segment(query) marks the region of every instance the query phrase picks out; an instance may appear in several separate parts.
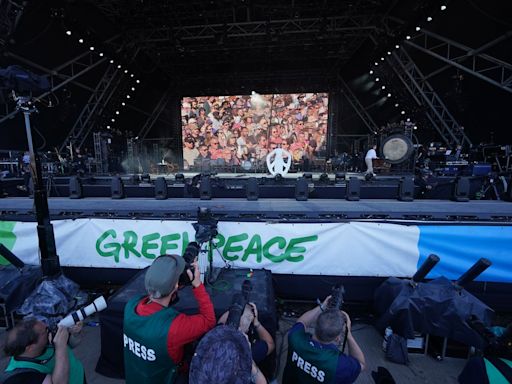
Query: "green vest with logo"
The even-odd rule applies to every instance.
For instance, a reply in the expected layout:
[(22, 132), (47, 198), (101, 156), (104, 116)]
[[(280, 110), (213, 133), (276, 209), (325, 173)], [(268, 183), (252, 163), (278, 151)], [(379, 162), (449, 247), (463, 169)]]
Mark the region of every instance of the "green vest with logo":
[[(43, 354), (35, 358), (32, 361), (16, 360), (13, 356), (10, 360), (5, 372), (15, 371), (17, 369), (31, 369), (46, 374), (50, 374), (53, 372), (55, 365), (55, 351), (53, 345), (49, 345), (43, 353)], [(68, 346), (69, 370), (69, 384), (83, 384), (84, 380), (84, 370), (81, 363), (74, 355), (71, 349)]]
[(131, 300), (126, 304), (124, 314), (124, 332), (123, 336), (124, 350), (125, 380), (127, 384), (147, 384), (154, 383), (171, 384), (175, 381), (177, 374), (177, 366), (168, 354), (167, 343), (167, 337), (172, 322), (179, 313), (171, 307), (165, 308), (149, 316), (140, 316), (136, 314), (135, 309), (142, 296)]
[(340, 353), (338, 350), (330, 349), (322, 349), (314, 346), (310, 335), (305, 332), (305, 330), (300, 330), (290, 334), (288, 338), (288, 352), (287, 363), (283, 375), (283, 384), (304, 384), (335, 383), (336, 375), (336, 370)]
[[(492, 361), (490, 361), (486, 358), (484, 358), (486, 373), (490, 384), (509, 384), (510, 382), (504, 375), (495, 365)], [(506, 371), (509, 376), (512, 376), (512, 361), (502, 358), (498, 359), (503, 363), (502, 368)]]

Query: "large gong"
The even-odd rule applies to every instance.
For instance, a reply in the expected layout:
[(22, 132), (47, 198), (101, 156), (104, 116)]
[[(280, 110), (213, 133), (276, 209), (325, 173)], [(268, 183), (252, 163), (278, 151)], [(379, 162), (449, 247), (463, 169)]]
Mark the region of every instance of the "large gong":
[(388, 162), (392, 164), (397, 164), (401, 163), (405, 161), (410, 157), (413, 152), (413, 145), (411, 140), (407, 136), (400, 134), (395, 134), (385, 138), (382, 143), (382, 152), (384, 159)]

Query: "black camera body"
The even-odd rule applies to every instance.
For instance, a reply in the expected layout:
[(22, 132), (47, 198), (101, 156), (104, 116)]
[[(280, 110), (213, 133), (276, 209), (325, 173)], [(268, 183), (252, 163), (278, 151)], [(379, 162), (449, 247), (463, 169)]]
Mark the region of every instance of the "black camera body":
[(217, 225), (218, 221), (213, 216), (210, 209), (202, 207), (200, 207), (197, 214), (198, 222), (193, 224), (195, 232), (195, 237), (196, 241), (200, 244), (213, 240), (218, 234)]
[(343, 285), (339, 283), (332, 287), (331, 296), (327, 304), (327, 309), (335, 309), (342, 310), (344, 302), (344, 295), (345, 291)]
[(236, 329), (238, 329), (240, 325), (240, 320), (245, 308), (249, 301), (249, 295), (252, 290), (252, 283), (248, 280), (244, 280), (241, 288), (241, 292), (236, 293), (233, 297), (231, 306), (229, 308), (229, 312), (228, 317), (226, 321), (226, 325), (231, 326)]
[(191, 270), (193, 276), (194, 272), (194, 269), (191, 264), (192, 264), (198, 255), (200, 251), (200, 245), (196, 242), (190, 242), (187, 246), (183, 254), (183, 258), (185, 262), (185, 268), (180, 276), (179, 281), (179, 286), (185, 286), (192, 283), (187, 273), (187, 270)]

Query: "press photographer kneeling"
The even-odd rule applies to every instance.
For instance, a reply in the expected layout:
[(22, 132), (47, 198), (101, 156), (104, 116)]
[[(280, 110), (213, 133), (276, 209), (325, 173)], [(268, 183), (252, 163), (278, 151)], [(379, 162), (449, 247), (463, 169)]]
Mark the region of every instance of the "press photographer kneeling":
[[(340, 310), (338, 305), (332, 305), (331, 296), (328, 296), (322, 304), (303, 314), (289, 332), (288, 337), (288, 354), (286, 366), (283, 375), (283, 384), (321, 383), (353, 383), (357, 378), (366, 365), (364, 355), (351, 332), (351, 322), (347, 313)], [(309, 327), (314, 327), (314, 334), (311, 335), (305, 331)], [(343, 353), (344, 345), (348, 344), (348, 355)]]

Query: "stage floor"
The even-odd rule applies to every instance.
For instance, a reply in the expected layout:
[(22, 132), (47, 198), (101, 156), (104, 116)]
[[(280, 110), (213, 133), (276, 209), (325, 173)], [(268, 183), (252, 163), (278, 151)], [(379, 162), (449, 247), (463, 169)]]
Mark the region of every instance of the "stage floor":
[[(334, 222), (347, 220), (394, 221), (447, 222), (478, 222), (487, 221), (495, 223), (512, 223), (512, 202), (488, 200), (472, 200), (468, 202), (458, 202), (443, 200), (416, 200), (409, 202), (387, 199), (362, 199), (358, 201), (348, 201), (344, 199), (310, 199), (306, 201), (298, 201), (288, 198), (261, 199), (254, 201), (238, 198), (227, 198), (207, 200), (201, 200), (197, 198), (182, 198), (162, 200), (151, 198), (128, 198), (124, 199), (96, 198), (73, 199), (65, 198), (49, 198), (50, 213), (52, 220), (86, 217), (165, 219), (195, 220), (198, 207), (210, 208), (213, 214), (221, 220), (238, 221), (263, 221), (274, 220), (286, 222), (291, 221), (305, 222), (312, 221)], [(35, 221), (34, 201), (26, 197), (10, 197), (0, 200), (0, 220), (12, 220)]]

